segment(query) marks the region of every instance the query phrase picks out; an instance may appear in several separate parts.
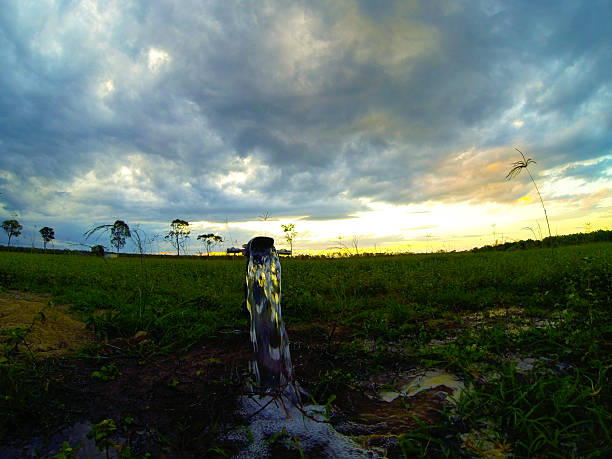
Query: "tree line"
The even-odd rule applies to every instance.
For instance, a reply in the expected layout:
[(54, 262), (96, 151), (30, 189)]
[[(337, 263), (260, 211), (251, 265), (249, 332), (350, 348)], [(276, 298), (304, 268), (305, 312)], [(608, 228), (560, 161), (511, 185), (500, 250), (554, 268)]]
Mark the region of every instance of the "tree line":
[[(11, 239), (14, 237), (20, 237), (23, 226), (15, 219), (11, 219), (3, 221), (2, 225), (2, 229), (7, 233), (8, 239), (8, 245), (10, 248)], [(46, 249), (47, 244), (55, 239), (55, 233), (53, 228), (45, 226), (39, 230), (43, 241), (44, 251)]]
[[(126, 244), (127, 240), (132, 240), (140, 253), (144, 252), (142, 246), (144, 237), (141, 231), (130, 229), (129, 225), (123, 220), (117, 220), (112, 224), (104, 224), (89, 229), (83, 234), (86, 240), (98, 233), (108, 232), (110, 247), (114, 248), (118, 254)], [(169, 231), (163, 234), (164, 239), (168, 241), (177, 252), (177, 257), (186, 251), (186, 244), (191, 234), (190, 225), (188, 221), (178, 218), (171, 221)], [(21, 235), (23, 228), (17, 219), (8, 219), (1, 224), (8, 237), (7, 247), (11, 247), (11, 240)], [(208, 257), (213, 248), (224, 241), (221, 235), (211, 233), (203, 233), (196, 237), (197, 241), (204, 243)], [(297, 235), (294, 223), (281, 225), (286, 241), (290, 244), (291, 253), (293, 250), (293, 243)], [(47, 244), (55, 240), (55, 229), (45, 226), (39, 230), (43, 243), (43, 248), (46, 252)], [(91, 252), (97, 255), (104, 255), (106, 247), (101, 244), (90, 245)]]
[[(102, 231), (108, 231), (109, 233), (111, 246), (115, 248), (118, 254), (126, 244), (126, 240), (131, 238), (142, 254), (142, 238), (138, 230), (131, 230), (127, 223), (121, 220), (117, 220), (111, 225), (100, 225), (89, 230), (84, 234), (87, 239), (97, 232)], [(177, 256), (181, 256), (181, 250), (185, 253), (185, 245), (191, 233), (189, 221), (177, 218), (170, 223), (170, 230), (164, 234), (164, 239), (168, 241), (177, 251)], [(203, 242), (206, 246), (208, 256), (210, 256), (210, 250), (215, 245), (223, 242), (223, 238), (213, 233), (202, 234), (197, 236), (197, 240)], [(104, 246), (94, 246), (96, 252), (103, 251)]]
[[(95, 234), (101, 232), (108, 232), (110, 245), (119, 253), (126, 244), (128, 239), (132, 239), (141, 252), (142, 250), (142, 241), (138, 230), (134, 231), (130, 229), (129, 225), (123, 220), (117, 220), (112, 224), (106, 224), (97, 226), (90, 229), (84, 233), (86, 241)], [(184, 252), (186, 242), (190, 235), (189, 223), (181, 219), (175, 219), (170, 224), (170, 229), (164, 236), (177, 251), (177, 255), (181, 255), (181, 248)], [(22, 234), (23, 226), (15, 219), (9, 219), (2, 222), (2, 228), (6, 233), (8, 237), (8, 241), (7, 246), (10, 247), (13, 238), (17, 238)], [(205, 244), (209, 257), (211, 249), (216, 245), (223, 242), (223, 238), (219, 235), (211, 233), (197, 235), (197, 240)], [(45, 251), (49, 242), (55, 240), (55, 231), (52, 227), (45, 226), (39, 230), (43, 243), (43, 247)], [(101, 256), (105, 253), (106, 247), (100, 244), (91, 246), (91, 252)]]
[(471, 249), (471, 252), (501, 251), (540, 248), (550, 248), (569, 245), (576, 245), (597, 242), (612, 242), (612, 231), (608, 230), (598, 230), (598, 231), (546, 237), (541, 240), (535, 240), (531, 239), (486, 246)]

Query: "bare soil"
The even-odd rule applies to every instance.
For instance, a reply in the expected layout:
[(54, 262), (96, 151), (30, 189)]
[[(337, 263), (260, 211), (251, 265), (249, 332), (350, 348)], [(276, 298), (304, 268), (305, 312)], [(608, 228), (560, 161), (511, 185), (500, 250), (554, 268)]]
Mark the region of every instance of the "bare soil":
[(67, 312), (67, 307), (54, 304), (49, 295), (35, 294), (30, 292), (10, 291), (8, 292), (0, 292), (0, 330), (12, 328), (31, 328), (27, 341), (29, 350), (42, 358), (57, 357), (72, 353), (86, 344), (91, 344), (96, 340), (92, 330), (87, 330), (84, 323), (76, 319)]

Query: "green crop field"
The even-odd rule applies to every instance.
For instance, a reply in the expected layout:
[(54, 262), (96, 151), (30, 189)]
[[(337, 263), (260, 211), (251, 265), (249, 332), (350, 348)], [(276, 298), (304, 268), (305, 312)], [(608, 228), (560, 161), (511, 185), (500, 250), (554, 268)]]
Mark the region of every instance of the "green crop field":
[[(318, 402), (348, 403), (345, 396), (379, 375), (419, 368), (442, 368), (458, 376), (466, 386), (457, 403), (445, 405), (438, 415), (422, 419), (394, 437), (387, 451), (390, 457), (414, 456), (553, 457), (603, 457), (612, 454), (612, 387), (609, 374), (612, 363), (612, 324), (610, 320), (612, 273), (612, 243), (604, 242), (579, 245), (518, 250), (340, 258), (282, 258), (282, 309), (290, 340), (297, 345), (292, 352), (297, 379)], [(86, 361), (106, 371), (113, 365), (119, 375), (126, 358), (182, 356), (236, 334), (248, 350), (248, 317), (243, 311), (245, 258), (122, 257), (110, 259), (79, 255), (57, 255), (2, 252), (0, 256), (0, 285), (3, 292), (16, 290), (50, 294), (54, 304), (64, 304), (96, 334), (98, 345), (86, 347), (73, 356), (43, 361), (27, 353), (28, 334), (2, 327), (3, 344), (0, 362), (0, 440), (12, 438), (14, 428), (26, 417), (52, 406), (50, 419), (72, 420), (69, 414), (56, 414), (74, 407), (52, 405), (42, 386), (62, 383), (60, 367)], [(197, 448), (167, 426), (159, 435), (168, 441), (165, 447), (184, 458), (230, 454), (232, 449), (210, 435)], [(298, 344), (321, 353), (320, 362), (310, 368), (303, 351)], [(120, 344), (143, 331), (147, 345), (124, 347)], [(104, 351), (104, 343), (123, 349), (120, 360)], [(144, 456), (147, 444), (133, 445), (133, 450)], [(225, 364), (223, 358), (213, 356), (217, 366)], [(236, 385), (226, 384), (227, 391), (236, 390)], [(199, 434), (184, 426), (193, 438)], [(93, 422), (109, 417), (101, 413)]]

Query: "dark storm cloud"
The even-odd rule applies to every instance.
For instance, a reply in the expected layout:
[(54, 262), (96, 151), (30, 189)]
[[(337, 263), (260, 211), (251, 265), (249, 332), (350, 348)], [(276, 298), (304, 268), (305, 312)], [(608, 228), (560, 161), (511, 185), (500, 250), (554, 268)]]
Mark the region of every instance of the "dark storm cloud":
[[(4, 211), (50, 217), (59, 213), (73, 219), (96, 221), (123, 216), (134, 221), (159, 222), (181, 216), (190, 220), (248, 220), (267, 210), (273, 215), (320, 219), (348, 216), (366, 208), (364, 200), (403, 204), (425, 201), (506, 200), (526, 190), (515, 182), (512, 194), (502, 182), (508, 162), (515, 160), (514, 145), (532, 152), (541, 169), (609, 156), (612, 149), (612, 52), (610, 46), (611, 2), (494, 2), (281, 2), (261, 3), (216, 1), (49, 2), (34, 6), (16, 0), (4, 2), (0, 14), (0, 186)], [(603, 177), (609, 161), (580, 171), (581, 177)], [(566, 168), (564, 174), (577, 175), (576, 169)]]

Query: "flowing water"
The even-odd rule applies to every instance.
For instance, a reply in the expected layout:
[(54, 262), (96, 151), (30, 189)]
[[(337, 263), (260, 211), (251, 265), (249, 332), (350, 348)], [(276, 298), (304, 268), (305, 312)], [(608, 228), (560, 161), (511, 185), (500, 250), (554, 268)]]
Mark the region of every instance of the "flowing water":
[(224, 439), (242, 446), (237, 458), (266, 457), (272, 455), (270, 438), (279, 437), (288, 441), (293, 449), (317, 457), (372, 458), (378, 456), (362, 449), (349, 439), (337, 432), (325, 419), (325, 407), (314, 405), (301, 405), (298, 386), (293, 377), (288, 337), (282, 320), (281, 309), (281, 265), (271, 237), (255, 237), (248, 243), (245, 254), (248, 258), (246, 280), (246, 305), (251, 319), (250, 336), (255, 358), (251, 363), (252, 372), (255, 379), (255, 387), (250, 388), (257, 394), (242, 397), (240, 414), (248, 423), (249, 439), (244, 430), (230, 431)]
[(288, 337), (282, 320), (281, 309), (281, 265), (276, 251), (274, 247), (274, 239), (267, 237), (256, 237), (249, 242), (247, 248), (248, 261), (246, 279), (246, 305), (251, 318), (250, 336), (255, 358), (251, 363), (253, 373), (257, 384), (264, 392), (268, 392), (288, 387), (293, 380), (293, 376)]

